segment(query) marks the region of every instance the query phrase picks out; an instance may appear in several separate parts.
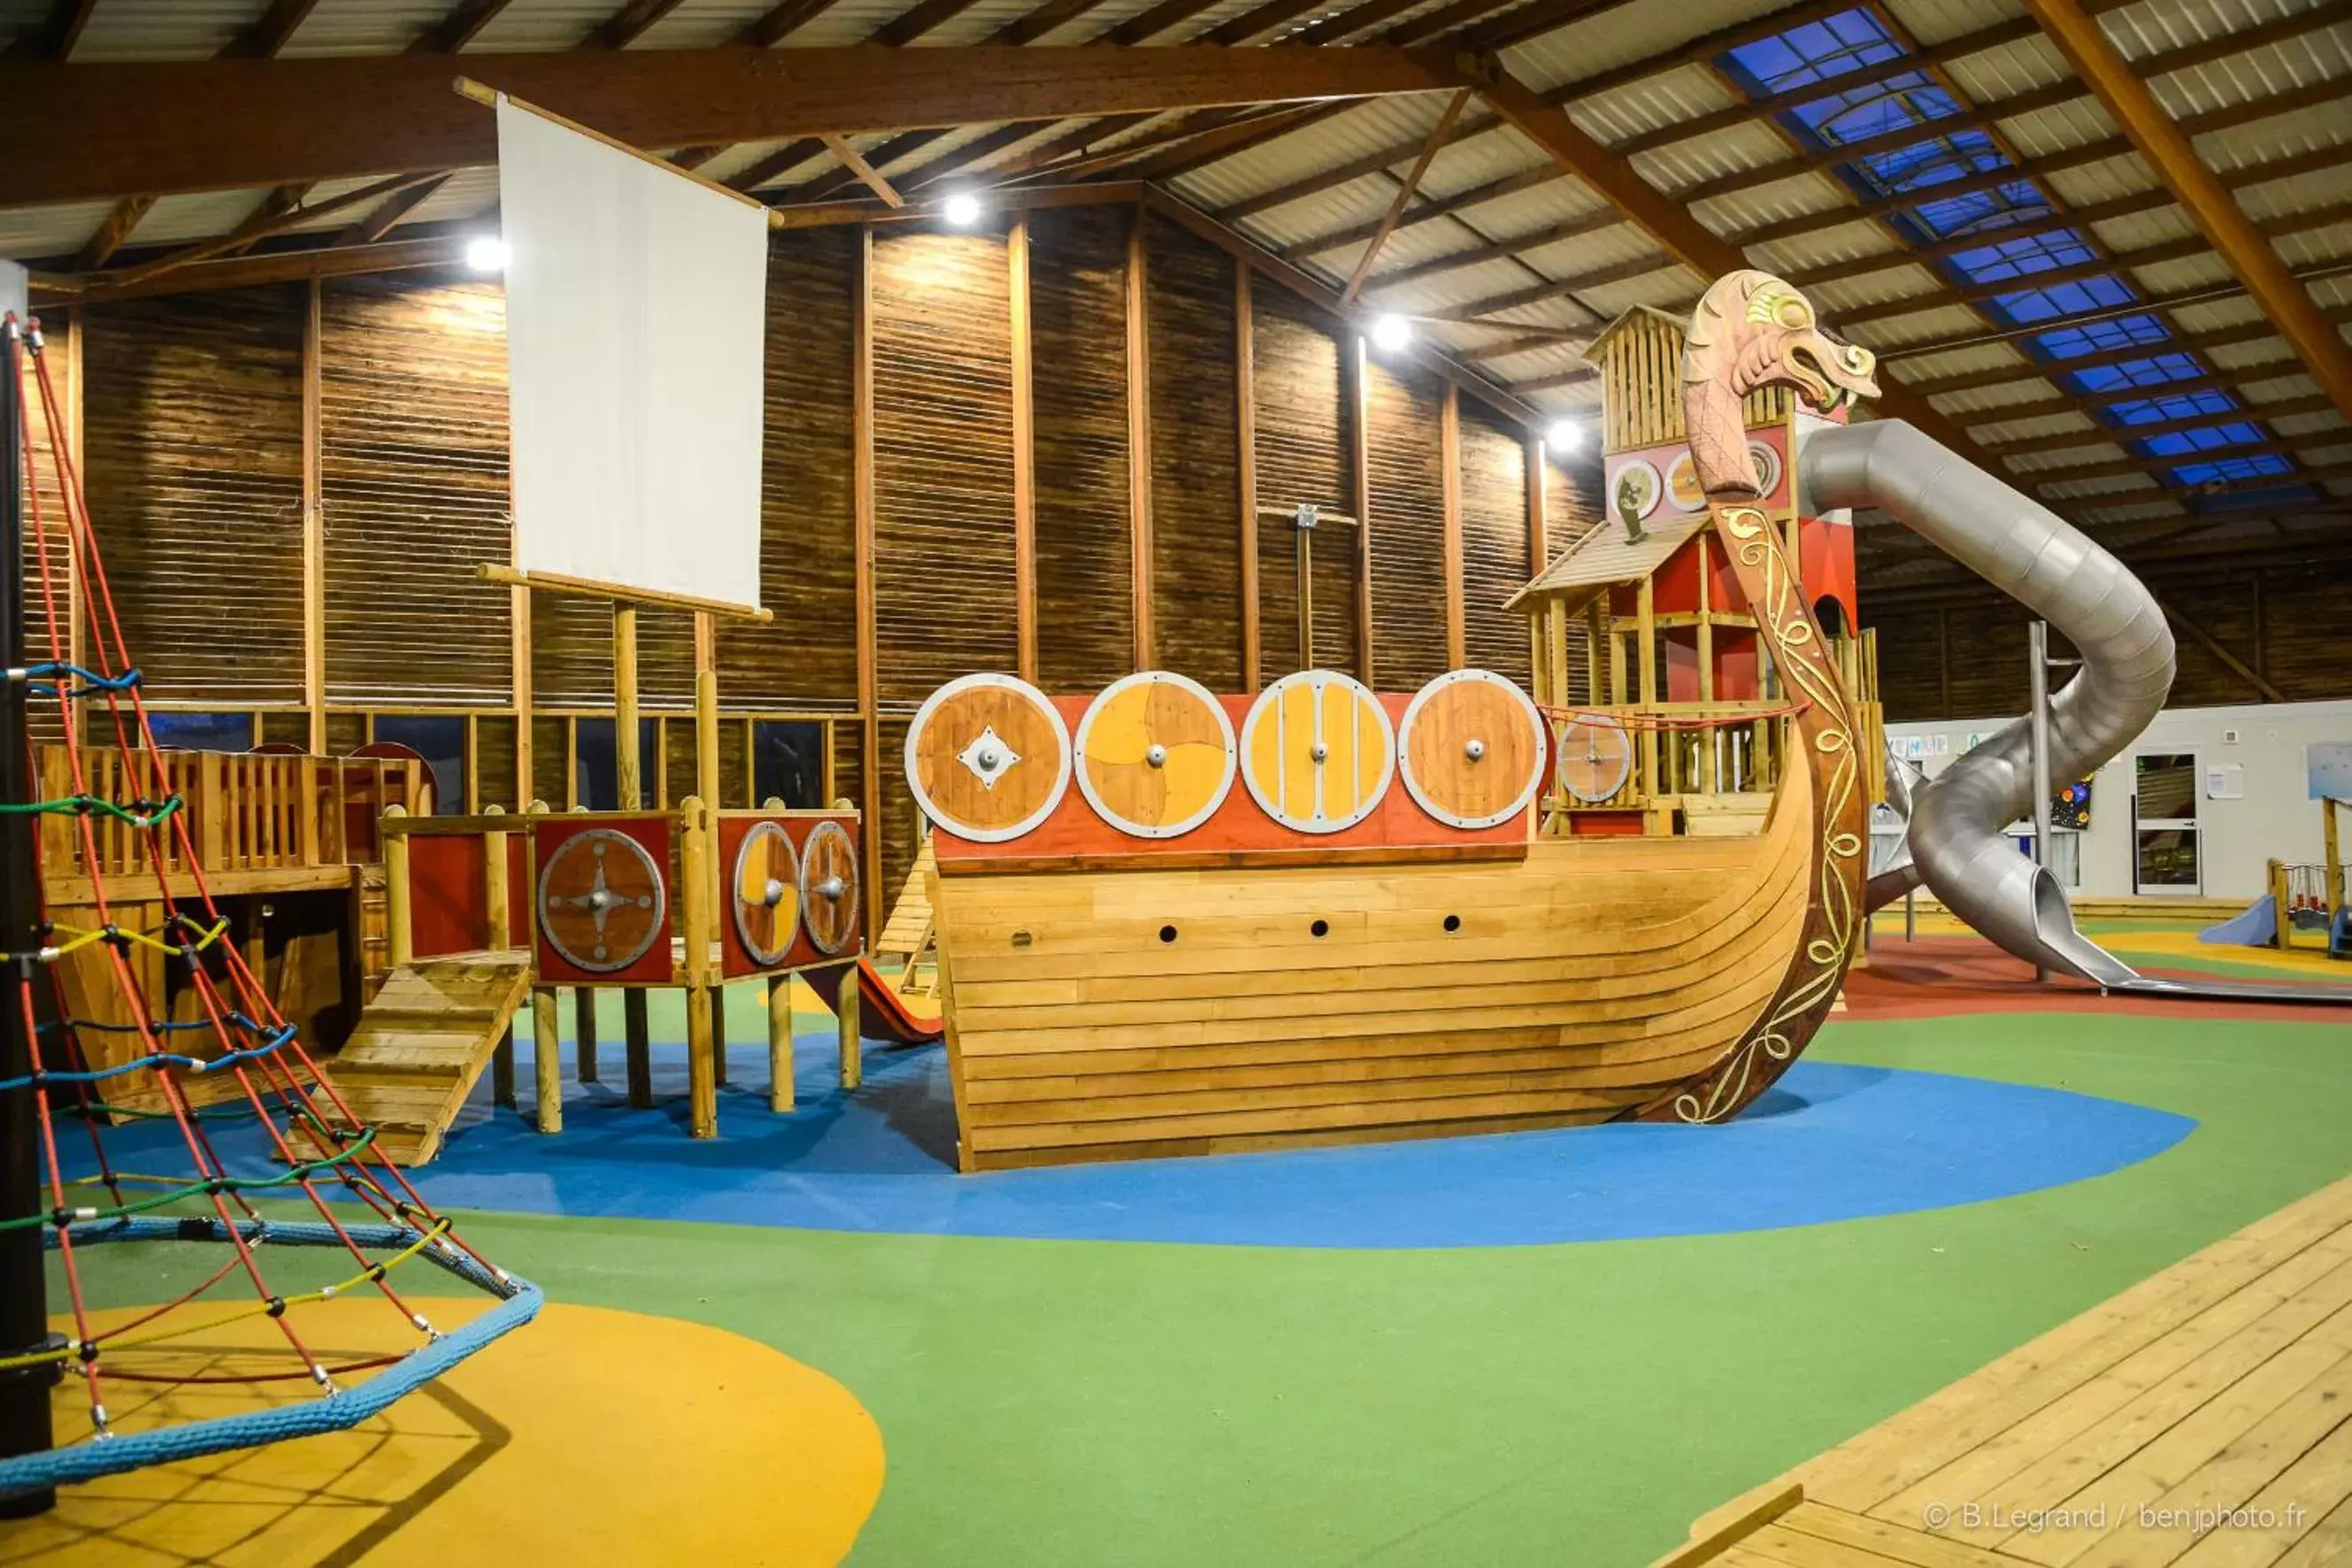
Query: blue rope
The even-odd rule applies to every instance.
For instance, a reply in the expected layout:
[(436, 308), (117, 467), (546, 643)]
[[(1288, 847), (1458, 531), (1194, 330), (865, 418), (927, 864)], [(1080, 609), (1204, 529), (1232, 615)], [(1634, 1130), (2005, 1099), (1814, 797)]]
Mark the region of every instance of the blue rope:
[[(61, 1448), (0, 1460), (0, 1495), (88, 1480), (123, 1471), (355, 1426), (536, 1316), (544, 1300), (539, 1288), (516, 1276), (493, 1274), (462, 1251), (428, 1246), (421, 1256), (501, 1300), (500, 1306), (451, 1332), (437, 1338), (354, 1388), (336, 1390), (314, 1400), (152, 1431), (92, 1439)], [(220, 1221), (135, 1218), (73, 1233), (77, 1247), (115, 1241), (229, 1239), (230, 1227)], [(324, 1223), (240, 1222), (235, 1228), (248, 1239), (299, 1246), (342, 1247), (342, 1238)], [(412, 1247), (425, 1233), (406, 1226), (377, 1225), (345, 1227), (352, 1240), (365, 1248)]]
[[(49, 1083), (95, 1083), (133, 1072), (171, 1065), (200, 1072), (222, 1069), (243, 1062), (268, 1057), (283, 1047), (296, 1034), (296, 1026), (289, 1025), (265, 1036), (261, 1045), (231, 1052), (215, 1058), (203, 1058), (173, 1053), (159, 1053), (102, 1069), (81, 1071), (46, 1070), (0, 1081), (0, 1092)], [(259, 1035), (261, 1027), (238, 1014), (231, 1014), (231, 1020)]]
[[(141, 684), (142, 673), (135, 667), (116, 677), (107, 677), (70, 663), (44, 662), (26, 667), (23, 675), (29, 680), (28, 690), (33, 697), (56, 698), (59, 690), (53, 679), (63, 673), (80, 679), (83, 684), (67, 690), (68, 697), (79, 699), (102, 692), (119, 692), (127, 690)], [(39, 683), (43, 677), (51, 678), (51, 683)]]

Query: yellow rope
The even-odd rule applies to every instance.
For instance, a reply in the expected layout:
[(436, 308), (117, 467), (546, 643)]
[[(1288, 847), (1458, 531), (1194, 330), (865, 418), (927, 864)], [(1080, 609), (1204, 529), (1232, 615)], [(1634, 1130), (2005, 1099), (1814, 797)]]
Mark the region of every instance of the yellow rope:
[[(202, 951), (210, 946), (225, 933), (230, 922), (225, 917), (193, 944), (167, 942), (149, 933), (115, 927), (112, 934), (165, 954), (175, 956), (186, 950)], [(68, 941), (57, 944), (55, 951), (60, 956), (105, 939), (110, 934), (105, 929), (87, 930), (59, 924), (52, 928), (57, 934), (70, 937)]]

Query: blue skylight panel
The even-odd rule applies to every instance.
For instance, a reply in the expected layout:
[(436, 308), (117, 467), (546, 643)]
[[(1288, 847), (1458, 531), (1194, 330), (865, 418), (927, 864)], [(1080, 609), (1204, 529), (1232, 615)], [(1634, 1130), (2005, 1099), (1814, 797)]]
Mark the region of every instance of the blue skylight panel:
[(2095, 254), (2087, 243), (2074, 230), (2056, 230), (2013, 237), (1957, 253), (1950, 258), (1950, 264), (1971, 281), (1980, 283), (1996, 282), (2095, 260)]
[(1920, 72), (1906, 72), (1885, 81), (1860, 87), (1800, 106), (1790, 113), (1801, 128), (1831, 145), (1861, 142), (1957, 115), (1959, 107), (1950, 94)]
[(2204, 416), (2240, 412), (2240, 405), (2231, 395), (2214, 389), (2192, 394), (2174, 394), (2115, 403), (2105, 411), (2108, 418), (2127, 425), (2137, 425), (2173, 422)]
[(2095, 366), (2068, 374), (2073, 390), (2092, 395), (2127, 388), (2158, 386), (2173, 382), (2200, 379), (2208, 373), (2187, 353), (2172, 353), (2106, 366)]
[(2137, 297), (2126, 285), (2110, 276), (2099, 276), (2041, 288), (2001, 294), (1993, 300), (1993, 307), (2013, 322), (2020, 325), (2131, 302)]
[(2222, 450), (2234, 446), (2261, 445), (2265, 438), (2257, 426), (2248, 422), (2241, 421), (2147, 437), (2134, 444), (2143, 457), (2165, 458)]
[[(2179, 466), (2170, 469), (2173, 479), (2183, 486), (2196, 487), (2207, 484), (2242, 481), (2286, 475), (2292, 471), (2292, 465), (2284, 458), (2272, 453), (2223, 458)], [(2280, 493), (2274, 490), (2261, 492), (2265, 497)]]
[(1918, 219), (1935, 238), (1946, 238), (1967, 233), (1992, 232), (2009, 225), (2047, 216), (2051, 209), (2042, 192), (2031, 182), (2020, 180), (1991, 189), (1937, 198), (1921, 203), (1915, 210)]
[(2043, 354), (2059, 359), (2114, 352), (2138, 346), (2169, 342), (2171, 335), (2160, 321), (2150, 315), (2137, 314), (2057, 329), (2035, 335), (2032, 342)]
[(1904, 56), (1906, 52), (1867, 11), (1854, 9), (1728, 50), (1724, 61), (1764, 94), (1775, 94), (1812, 86), (1847, 73)]

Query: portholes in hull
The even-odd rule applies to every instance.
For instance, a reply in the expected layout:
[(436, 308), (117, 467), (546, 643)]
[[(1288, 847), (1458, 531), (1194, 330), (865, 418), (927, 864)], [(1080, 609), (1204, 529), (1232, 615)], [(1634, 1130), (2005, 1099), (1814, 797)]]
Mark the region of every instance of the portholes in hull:
[(1163, 925), (1160, 930), (1159, 938), (1162, 943), (1172, 943), (1177, 940), (1178, 934), (1177, 927), (1171, 925)]
[(1449, 914), (1444, 918), (1443, 928), (1448, 934), (1458, 932), (1462, 925), (1461, 916), (1454, 914)]
[(1328, 934), (1329, 929), (1328, 921), (1318, 919), (1312, 922), (1309, 928), (1310, 935), (1318, 939), (1322, 938)]

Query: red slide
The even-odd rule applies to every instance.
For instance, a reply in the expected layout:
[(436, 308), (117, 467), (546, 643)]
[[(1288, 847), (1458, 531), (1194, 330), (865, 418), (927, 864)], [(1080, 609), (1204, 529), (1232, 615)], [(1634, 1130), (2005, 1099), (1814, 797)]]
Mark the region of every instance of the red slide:
[[(907, 999), (862, 956), (855, 962), (859, 988), (861, 1034), (866, 1038), (906, 1044), (923, 1044), (941, 1038), (944, 1025), (940, 1016), (918, 1014), (908, 1010)], [(848, 965), (804, 971), (801, 975), (827, 1007), (838, 1010), (838, 987)]]

